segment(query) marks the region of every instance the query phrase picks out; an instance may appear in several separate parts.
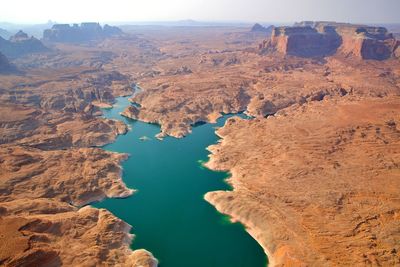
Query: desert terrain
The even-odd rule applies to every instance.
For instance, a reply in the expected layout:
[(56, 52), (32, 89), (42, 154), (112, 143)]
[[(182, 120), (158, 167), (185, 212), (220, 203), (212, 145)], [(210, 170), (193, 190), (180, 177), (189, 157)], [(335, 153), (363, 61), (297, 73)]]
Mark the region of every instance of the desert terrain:
[(48, 30), (42, 41), (19, 32), (8, 40), (0, 39), (0, 235), (3, 240), (0, 255), (0, 264), (10, 266), (46, 264), (50, 266), (81, 264), (85, 265), (156, 266), (157, 261), (150, 252), (143, 250), (130, 251), (130, 226), (106, 210), (93, 208), (87, 205), (107, 197), (125, 197), (134, 193), (134, 188), (127, 188), (121, 178), (121, 163), (128, 155), (107, 152), (100, 148), (128, 130), (123, 122), (104, 119), (100, 108), (112, 106), (116, 97), (132, 95), (134, 86), (140, 86), (141, 91), (129, 100), (137, 105), (128, 107), (123, 113), (126, 117), (160, 125), (159, 139), (168, 136), (182, 138), (190, 133), (193, 126), (200, 122), (215, 122), (222, 114), (244, 112), (253, 118), (248, 121), (233, 117), (216, 133), (222, 138), (221, 143), (208, 147), (212, 154), (207, 165), (211, 169), (229, 171), (233, 176), (228, 180), (234, 190), (211, 192), (204, 196), (219, 211), (242, 223), (264, 249), (272, 266), (394, 266), (400, 264), (399, 140), (400, 108), (400, 42), (384, 28), (341, 23), (303, 22), (292, 26), (271, 28), (228, 26), (200, 27), (123, 26), (119, 29), (91, 24), (78, 26), (61, 25)]

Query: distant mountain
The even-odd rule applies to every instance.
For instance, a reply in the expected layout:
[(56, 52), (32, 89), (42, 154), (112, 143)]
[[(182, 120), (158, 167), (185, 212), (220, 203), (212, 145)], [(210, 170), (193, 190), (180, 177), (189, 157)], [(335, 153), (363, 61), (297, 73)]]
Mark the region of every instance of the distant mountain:
[(0, 28), (4, 29), (12, 34), (6, 36), (0, 35), (2, 37), (5, 39), (9, 39), (11, 36), (13, 34), (20, 30), (22, 30), (29, 35), (31, 35), (39, 39), (41, 39), (43, 35), (43, 31), (46, 29), (50, 28), (55, 24), (54, 22), (49, 20), (47, 23), (41, 24), (16, 24), (4, 22), (0, 22)]
[(268, 34), (271, 34), (274, 28), (274, 26), (265, 27), (258, 23), (256, 23), (256, 25), (255, 23), (251, 29), (251, 32), (260, 32)]
[(89, 22), (91, 23), (72, 24), (72, 26), (68, 24), (56, 24), (50, 29), (46, 29), (43, 34), (43, 40), (49, 42), (61, 42), (74, 43), (85, 42), (104, 39), (105, 38), (119, 35), (123, 34), (122, 30), (118, 27), (106, 25), (103, 27), (98, 23)]
[(337, 55), (348, 58), (367, 60), (384, 60), (400, 56), (398, 51), (400, 43), (386, 28), (382, 27), (343, 23), (320, 21), (305, 21), (297, 23), (293, 26), (276, 27), (273, 31), (271, 38), (266, 40), (259, 46), (262, 53), (276, 53), (308, 58), (317, 57), (323, 57)]
[(24, 31), (20, 31), (13, 36), (11, 36), (9, 40), (3, 39), (5, 38), (0, 37), (0, 52), (9, 58), (16, 58), (28, 54), (42, 52), (46, 52), (50, 49), (44, 46), (42, 42), (33, 36), (29, 37)]

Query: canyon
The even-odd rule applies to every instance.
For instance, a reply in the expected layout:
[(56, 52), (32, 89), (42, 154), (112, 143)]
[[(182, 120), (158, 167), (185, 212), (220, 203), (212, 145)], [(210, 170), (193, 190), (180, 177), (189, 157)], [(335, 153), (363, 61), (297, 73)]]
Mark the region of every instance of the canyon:
[[(157, 138), (189, 136), (198, 123), (213, 123), (226, 114), (243, 112), (253, 119), (248, 120), (232, 117), (216, 132), (221, 138), (220, 143), (209, 147), (211, 154), (206, 166), (214, 170), (231, 172), (228, 182), (234, 190), (209, 192), (204, 197), (219, 211), (242, 223), (267, 254), (270, 266), (360, 265), (391, 266), (400, 264), (399, 243), (399, 168), (400, 78), (399, 41), (383, 27), (327, 22), (300, 22), (292, 26), (261, 28), (230, 26), (199, 27), (121, 26), (117, 28), (102, 27), (96, 23), (77, 25), (58, 25), (46, 31), (42, 42), (21, 32), (8, 40), (0, 39), (0, 237), (4, 241), (0, 250), (0, 264), (10, 266), (46, 264), (50, 266), (83, 264), (127, 266), (157, 266), (156, 256), (143, 249), (130, 250), (130, 244), (135, 242), (130, 225), (106, 210), (94, 208), (88, 204), (107, 198), (124, 198), (136, 193), (134, 188), (128, 188), (121, 178), (121, 164), (129, 155), (106, 151), (101, 148), (129, 130), (125, 123), (102, 117), (102, 108), (112, 108), (117, 97), (130, 96), (130, 104), (121, 114), (131, 119), (161, 125)], [(15, 47), (38, 47), (26, 52)], [(132, 96), (134, 86), (140, 86), (141, 91)], [(82, 37), (83, 27), (92, 33)]]

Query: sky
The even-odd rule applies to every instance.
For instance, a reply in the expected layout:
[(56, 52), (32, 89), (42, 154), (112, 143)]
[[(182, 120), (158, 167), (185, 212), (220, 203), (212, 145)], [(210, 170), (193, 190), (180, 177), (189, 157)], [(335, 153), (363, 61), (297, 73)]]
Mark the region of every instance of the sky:
[(51, 20), (61, 23), (67, 23), (87, 21), (108, 22), (160, 21), (171, 21), (191, 19), (201, 21), (229, 21), (252, 22), (290, 22), (306, 20), (323, 20), (358, 23), (393, 23), (400, 22), (400, 0), (110, 0), (0, 0), (0, 21), (18, 23), (44, 23)]

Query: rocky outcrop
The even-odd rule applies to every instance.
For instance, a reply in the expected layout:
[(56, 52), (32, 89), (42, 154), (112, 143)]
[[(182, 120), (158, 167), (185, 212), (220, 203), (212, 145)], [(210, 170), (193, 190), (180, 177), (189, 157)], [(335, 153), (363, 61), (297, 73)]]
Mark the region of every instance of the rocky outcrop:
[(325, 56), (334, 54), (337, 50), (341, 43), (341, 37), (331, 28), (324, 28), (323, 32), (319, 32), (314, 28), (307, 26), (305, 27), (276, 27), (273, 32), (270, 40), (266, 43), (262, 45), (261, 49), (269, 49), (274, 50), (280, 53), (304, 57)]
[(269, 35), (271, 34), (274, 28), (274, 26), (265, 27), (258, 23), (257, 23), (253, 25), (251, 29), (251, 32), (260, 33), (265, 33)]
[(121, 114), (122, 116), (132, 119), (138, 119), (139, 111), (140, 113), (139, 108), (136, 107), (131, 105), (132, 106), (127, 107)]
[(361, 25), (357, 25), (329, 22), (301, 22), (292, 27), (276, 27), (274, 30), (270, 39), (263, 42), (259, 47), (262, 52), (276, 52), (289, 55), (304, 57), (323, 57), (336, 54), (348, 57), (352, 57), (362, 59), (384, 60), (393, 56), (398, 44), (395, 38), (384, 27), (372, 27)]
[(0, 52), (9, 58), (17, 58), (28, 54), (44, 52), (48, 52), (50, 49), (43, 45), (42, 42), (34, 37), (30, 37), (25, 33), (20, 31), (13, 36), (12, 35), (8, 41), (0, 37)]
[(106, 210), (102, 209), (98, 210), (89, 206), (80, 209), (65, 203), (49, 199), (42, 198), (38, 199), (21, 199), (0, 203), (0, 263), (5, 266), (126, 266), (137, 267), (157, 267), (157, 261), (151, 253), (141, 249), (132, 251), (129, 247), (133, 237), (129, 232), (132, 227), (116, 217)]
[(98, 23), (82, 23), (79, 25), (74, 23), (72, 27), (68, 24), (56, 24), (50, 29), (45, 30), (43, 34), (43, 40), (50, 42), (58, 42), (75, 43), (93, 41), (98, 41), (108, 37), (116, 36), (122, 34), (122, 30), (117, 27), (113, 26), (106, 25), (103, 27)]
[(228, 181), (233, 187), (234, 191), (221, 191), (206, 193), (205, 198), (221, 212), (232, 216), (233, 220), (244, 223), (249, 232), (264, 248), (271, 266), (395, 266), (400, 264), (399, 222), (400, 206), (398, 196), (400, 192), (399, 167), (400, 138), (399, 123), (400, 102), (398, 97), (384, 98), (326, 100), (293, 107), (279, 111), (277, 115), (266, 118), (249, 120), (231, 118), (216, 132), (222, 139), (220, 143), (209, 147), (212, 154), (206, 166), (219, 171), (229, 171), (233, 175)]
[[(57, 199), (63, 202), (69, 203), (75, 206), (82, 206), (102, 199), (106, 197), (126, 197), (132, 194), (134, 191), (127, 188), (120, 177), (121, 173), (120, 162), (126, 159), (127, 155), (108, 152), (97, 148), (86, 148), (63, 150), (58, 150), (46, 151), (38, 149), (21, 146), (6, 146), (4, 145), (0, 147), (1, 155), (8, 155), (3, 157), (0, 164), (1, 168), (0, 177), (0, 202), (5, 202), (20, 199), (31, 199), (46, 198)], [(56, 174), (57, 179), (54, 178)]]
[(114, 96), (124, 96), (133, 94), (129, 77), (115, 71), (100, 71), (96, 70), (88, 72), (79, 72), (79, 68), (77, 72), (68, 73), (66, 72), (54, 73), (57, 75), (51, 76), (47, 76), (43, 79), (32, 79), (25, 77), (20, 82), (12, 83), (10, 87), (0, 94), (0, 101), (21, 105), (27, 105), (58, 112), (62, 111), (70, 113), (90, 111), (94, 111), (90, 104), (94, 101), (97, 103), (110, 104), (114, 104)]

